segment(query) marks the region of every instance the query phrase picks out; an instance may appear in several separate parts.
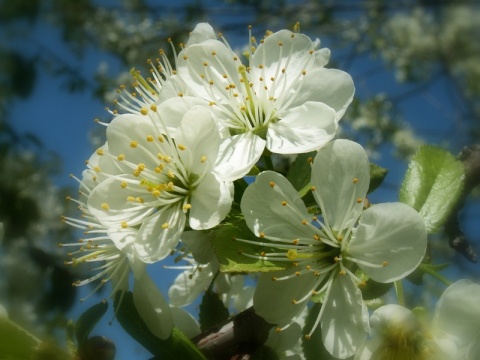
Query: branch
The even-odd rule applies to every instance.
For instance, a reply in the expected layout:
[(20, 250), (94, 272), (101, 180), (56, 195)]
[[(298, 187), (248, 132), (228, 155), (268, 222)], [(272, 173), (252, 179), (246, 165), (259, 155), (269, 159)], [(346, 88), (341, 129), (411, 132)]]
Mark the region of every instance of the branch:
[(467, 195), (478, 185), (480, 184), (480, 144), (476, 144), (474, 145), (464, 147), (457, 157), (458, 160), (462, 162), (465, 168), (465, 173), (464, 190), (456, 206), (447, 220), (444, 227), (445, 234), (448, 236), (450, 247), (461, 253), (466, 259), (474, 263), (477, 262), (478, 256), (469, 241), (464, 234), (460, 227), (458, 216), (459, 212), (464, 206)]
[(268, 323), (254, 312), (253, 307), (251, 307), (246, 310), (231, 318), (227, 322), (205, 332), (191, 339), (208, 358), (214, 360), (246, 360), (250, 359), (257, 349), (261, 347), (266, 340), (269, 332), (273, 325)]

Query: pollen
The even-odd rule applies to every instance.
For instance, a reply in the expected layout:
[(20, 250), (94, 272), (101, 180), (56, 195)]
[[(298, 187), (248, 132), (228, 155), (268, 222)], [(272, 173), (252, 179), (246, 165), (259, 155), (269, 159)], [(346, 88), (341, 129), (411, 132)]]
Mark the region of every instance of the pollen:
[(303, 220), (300, 222), (304, 225), (307, 225), (308, 224), (307, 220)]
[(359, 182), (359, 179), (355, 177), (353, 180), (353, 183), (356, 184)]
[(138, 142), (136, 141), (131, 141), (130, 143), (130, 147), (135, 148), (138, 146)]
[(360, 198), (357, 198), (356, 202), (358, 203), (362, 203), (363, 201), (363, 199), (359, 197)]
[(162, 229), (168, 229), (169, 228), (169, 224), (168, 223), (164, 223), (163, 225), (162, 223)]
[(146, 138), (147, 141), (149, 142), (153, 142), (154, 141), (154, 137), (152, 135), (148, 135)]
[(260, 231), (259, 236), (260, 238), (264, 238), (265, 237), (265, 233), (261, 232)]
[(293, 245), (298, 245), (299, 241), (299, 239), (294, 239), (292, 242)]
[(117, 160), (119, 161), (123, 161), (125, 159), (125, 155), (124, 154), (120, 154), (117, 156)]
[(275, 330), (276, 333), (281, 333), (282, 331), (283, 330), (279, 327), (276, 327)]
[(97, 155), (102, 156), (104, 153), (103, 149), (98, 149), (96, 152)]
[(148, 110), (145, 108), (141, 108), (140, 113), (143, 115), (147, 115), (148, 114)]
[(157, 106), (154, 104), (153, 103), (150, 107), (150, 108), (153, 112), (157, 112)]
[(205, 163), (207, 161), (207, 157), (206, 156), (202, 156), (200, 159), (201, 164), (202, 163)]
[(128, 226), (127, 222), (121, 222), (121, 227), (124, 228), (128, 228)]
[(179, 150), (183, 151), (187, 149), (186, 148), (184, 145), (180, 144), (178, 146)]
[(312, 191), (316, 191), (316, 187), (315, 186), (311, 186), (310, 190)]
[(183, 210), (186, 211), (190, 210), (192, 206), (191, 204), (186, 204), (184, 205), (183, 206)]
[(303, 337), (307, 340), (310, 340), (311, 339), (311, 335), (309, 334), (307, 334)]
[(346, 274), (345, 270), (340, 270), (339, 273), (339, 275), (343, 275), (342, 276)]
[(387, 261), (383, 261), (382, 264), (383, 268), (384, 267), (388, 265), (388, 262)]
[(102, 210), (103, 208), (106, 212), (107, 211), (109, 210), (109, 206), (108, 204), (104, 202), (104, 203), (101, 204)]
[(270, 186), (271, 187), (273, 188), (275, 185), (276, 184), (272, 181), (271, 180), (269, 184)]
[(283, 201), (281, 202), (282, 206), (286, 206), (287, 204), (287, 202), (285, 201)]

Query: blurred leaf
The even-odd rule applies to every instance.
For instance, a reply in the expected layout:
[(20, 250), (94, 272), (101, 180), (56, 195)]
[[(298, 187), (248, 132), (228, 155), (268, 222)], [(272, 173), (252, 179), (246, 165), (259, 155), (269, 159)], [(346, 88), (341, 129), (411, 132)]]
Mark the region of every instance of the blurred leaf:
[(115, 296), (114, 306), (118, 321), (129, 335), (142, 345), (154, 355), (162, 359), (189, 359), (193, 360), (198, 359), (205, 360), (205, 358), (195, 345), (177, 328), (174, 328), (169, 338), (162, 340), (156, 337), (148, 328), (140, 316), (133, 302), (133, 294), (130, 292), (123, 292), (118, 291)]
[(436, 231), (441, 227), (455, 206), (462, 193), (464, 180), (464, 166), (451, 154), (446, 150), (433, 146), (427, 145), (420, 148), (411, 161), (401, 188), (399, 197), (401, 201), (411, 206), (421, 214), (425, 221), (429, 233)]
[(365, 300), (370, 300), (378, 298), (385, 294), (389, 291), (392, 286), (392, 283), (379, 283), (371, 279), (366, 280), (366, 285), (360, 287), (360, 289), (362, 293), (362, 298)]
[(220, 271), (225, 272), (240, 272), (244, 273), (257, 272), (267, 272), (285, 269), (288, 264), (284, 262), (280, 263), (248, 257), (244, 254), (252, 255), (259, 254), (263, 251), (267, 252), (271, 250), (259, 245), (245, 243), (236, 239), (247, 239), (261, 243), (261, 240), (253, 235), (243, 220), (239, 220), (233, 223), (229, 223), (218, 227), (212, 231), (211, 242), (217, 257), (220, 263)]
[(311, 159), (318, 153), (315, 151), (309, 153), (299, 154), (293, 162), (290, 167), (287, 174), (287, 178), (293, 186), (299, 193), (302, 198), (310, 190), (311, 168)]
[(3, 360), (31, 360), (33, 357), (36, 349), (41, 343), (41, 341), (7, 318), (0, 317), (0, 358)]
[(106, 312), (108, 308), (108, 304), (106, 301), (102, 301), (86, 310), (79, 318), (75, 325), (75, 334), (78, 344), (79, 348), (82, 348), (86, 342), (92, 330), (98, 322)]
[(199, 319), (201, 330), (202, 332), (208, 330), (217, 325), (227, 320), (229, 316), (228, 310), (223, 303), (217, 294), (209, 288), (205, 293), (200, 304)]
[(373, 163), (370, 163), (370, 183), (369, 187), (368, 192), (369, 193), (373, 192), (376, 189), (382, 184), (385, 178), (388, 173), (388, 170)]
[(266, 346), (262, 346), (254, 352), (251, 359), (254, 360), (280, 360), (280, 358), (276, 351), (270, 347)]

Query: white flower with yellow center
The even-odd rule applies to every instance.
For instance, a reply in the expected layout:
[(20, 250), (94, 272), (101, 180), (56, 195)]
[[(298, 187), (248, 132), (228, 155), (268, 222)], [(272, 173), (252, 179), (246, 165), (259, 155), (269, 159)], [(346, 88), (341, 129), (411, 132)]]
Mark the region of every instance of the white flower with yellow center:
[(359, 286), (364, 282), (355, 274), (359, 269), (375, 281), (384, 283), (398, 280), (412, 272), (422, 260), (426, 247), (426, 231), (423, 219), (413, 208), (401, 203), (388, 203), (376, 205), (364, 210), (364, 202), (370, 181), (368, 156), (361, 146), (349, 140), (336, 140), (319, 151), (312, 164), (312, 192), (321, 211), (321, 216), (311, 216), (294, 187), (282, 176), (274, 172), (262, 172), (254, 183), (247, 188), (242, 199), (241, 208), (248, 226), (261, 239), (257, 241), (240, 240), (274, 249), (252, 256), (262, 259), (287, 262), (293, 266), (283, 271), (262, 274), (254, 296), (254, 306), (257, 313), (271, 323), (278, 324), (279, 331), (287, 327), (302, 311), (313, 295), (323, 296), (323, 304), (310, 335), (320, 323), (325, 348), (335, 357), (344, 358), (351, 356), (366, 338), (369, 329), (367, 308), (363, 302)]
[(235, 162), (223, 162), (221, 166), (225, 173), (232, 173), (232, 178), (238, 178), (244, 175), (258, 160), (266, 147), (270, 152), (282, 154), (292, 154), (308, 152), (320, 148), (333, 138), (337, 128), (337, 124), (353, 98), (354, 88), (351, 77), (343, 71), (323, 68), (328, 60), (329, 53), (323, 49), (317, 50), (320, 41), (313, 42), (305, 35), (284, 30), (268, 35), (255, 50), (251, 45), (247, 65), (243, 64), (240, 57), (235, 54), (225, 40), (221, 41), (212, 38), (213, 29), (208, 31), (209, 24), (199, 24), (190, 37), (195, 40), (179, 53), (177, 61), (177, 74), (194, 95), (201, 98), (212, 108), (221, 128), (227, 130), (231, 136), (222, 145), (221, 158), (234, 158)]
[(142, 261), (153, 262), (163, 259), (174, 249), (187, 223), (191, 229), (198, 230), (211, 228), (219, 224), (229, 212), (231, 206), (233, 189), (232, 183), (219, 180), (214, 174), (220, 139), (217, 128), (207, 109), (198, 106), (186, 111), (173, 139), (162, 123), (154, 121), (148, 116), (138, 117), (133, 121), (129, 115), (119, 115), (107, 127), (107, 145), (98, 152), (101, 158), (97, 166), (92, 167), (103, 180), (92, 191), (88, 200), (89, 211), (105, 226), (110, 227), (120, 226), (124, 228), (132, 227), (138, 229), (134, 243), (135, 249)]
[[(76, 266), (87, 263), (93, 267), (88, 269), (94, 273), (91, 277), (74, 282), (73, 286), (83, 286), (94, 282), (98, 282), (97, 286), (84, 298), (82, 302), (92, 295), (108, 282), (112, 283), (111, 297), (115, 297), (117, 291), (128, 291), (130, 273), (134, 274), (133, 297), (136, 308), (150, 330), (157, 336), (162, 339), (169, 337), (173, 328), (173, 320), (170, 308), (164, 297), (145, 271), (146, 264), (139, 260), (133, 245), (136, 237), (137, 230), (133, 228), (114, 227), (110, 228), (103, 225), (89, 212), (86, 202), (92, 191), (98, 184), (98, 175), (91, 170), (84, 170), (82, 181), (77, 179), (80, 183), (78, 200), (68, 198), (77, 203), (82, 215), (81, 219), (64, 217), (62, 221), (83, 231), (84, 237), (75, 243), (61, 244), (59, 246), (76, 249), (67, 255), (72, 258), (64, 263), (67, 265)], [(89, 163), (96, 164), (98, 157), (93, 155)]]

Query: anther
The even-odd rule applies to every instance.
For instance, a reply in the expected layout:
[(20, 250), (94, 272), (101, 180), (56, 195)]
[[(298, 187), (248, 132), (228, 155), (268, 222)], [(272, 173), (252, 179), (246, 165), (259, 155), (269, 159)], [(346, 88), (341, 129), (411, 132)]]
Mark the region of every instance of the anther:
[(286, 206), (287, 204), (287, 202), (285, 201), (283, 201), (281, 202), (282, 206)]
[(271, 180), (269, 184), (270, 186), (271, 187), (273, 188), (275, 185), (276, 184), (272, 181)]
[(140, 113), (143, 115), (147, 115), (148, 114), (148, 110), (145, 108), (141, 108)]

